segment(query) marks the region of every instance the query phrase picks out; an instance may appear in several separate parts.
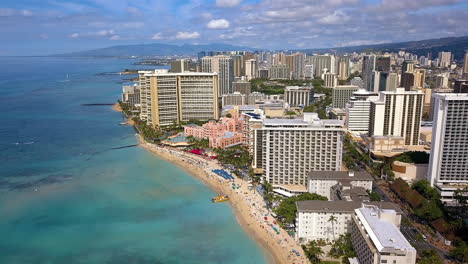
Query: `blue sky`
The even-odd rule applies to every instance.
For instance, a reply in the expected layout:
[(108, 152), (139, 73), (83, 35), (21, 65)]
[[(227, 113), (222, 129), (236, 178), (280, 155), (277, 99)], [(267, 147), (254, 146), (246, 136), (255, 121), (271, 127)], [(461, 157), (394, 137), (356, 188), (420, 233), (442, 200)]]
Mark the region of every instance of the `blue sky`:
[(0, 55), (43, 55), (91, 49), (116, 45), (151, 43), (163, 43), (182, 44), (187, 43), (202, 44), (219, 42), (270, 49), (336, 47), (343, 46), (380, 43), (443, 37), (468, 35), (468, 0), (268, 0), (87, 0), (75, 1), (53, 0), (1, 0), (0, 5)]

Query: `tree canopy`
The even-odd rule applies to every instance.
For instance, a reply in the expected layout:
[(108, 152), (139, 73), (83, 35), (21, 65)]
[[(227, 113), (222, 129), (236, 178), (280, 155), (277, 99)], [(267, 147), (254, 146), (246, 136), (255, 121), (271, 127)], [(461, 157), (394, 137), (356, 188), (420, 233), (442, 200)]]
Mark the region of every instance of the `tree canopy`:
[(275, 212), (282, 221), (284, 223), (289, 223), (289, 224), (293, 222), (296, 216), (297, 209), (296, 206), (296, 202), (298, 201), (309, 200), (322, 200), (327, 201), (327, 198), (317, 194), (313, 193), (304, 193), (297, 196), (294, 196), (284, 199), (275, 210)]

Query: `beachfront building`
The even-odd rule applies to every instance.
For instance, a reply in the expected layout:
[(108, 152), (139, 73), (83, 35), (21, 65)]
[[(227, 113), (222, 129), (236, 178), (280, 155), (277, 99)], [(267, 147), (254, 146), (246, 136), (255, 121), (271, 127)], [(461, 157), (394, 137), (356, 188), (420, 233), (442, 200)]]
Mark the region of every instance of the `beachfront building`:
[(339, 85), (332, 88), (332, 107), (335, 108), (345, 108), (346, 105), (355, 92), (359, 90), (359, 86), (347, 85)]
[(140, 119), (155, 127), (159, 127), (168, 126), (182, 121), (218, 119), (219, 115), (218, 104), (218, 82), (216, 73), (198, 73), (194, 72), (176, 73), (170, 73), (166, 70), (155, 70), (153, 71), (139, 71), (140, 100), (141, 108)]
[(372, 191), (373, 180), (371, 175), (364, 171), (352, 172), (354, 171), (312, 171), (308, 173), (307, 191), (311, 193), (315, 193), (328, 198), (330, 201), (333, 195), (333, 189), (338, 185), (344, 186), (346, 190), (357, 187), (361, 187), (367, 191)]
[(214, 148), (224, 148), (243, 143), (243, 136), (242, 132), (244, 129), (244, 122), (243, 118), (221, 118), (219, 122), (214, 121), (216, 120), (211, 120), (201, 126), (191, 124), (184, 126), (184, 132), (186, 137), (191, 136), (198, 139), (209, 139), (209, 147)]
[(380, 208), (378, 206), (364, 205), (363, 207), (355, 209), (350, 226), (351, 240), (352, 245), (356, 253), (356, 257), (360, 264), (394, 263), (401, 264), (416, 264), (416, 251), (406, 239), (400, 231), (401, 214), (397, 210)]
[(127, 104), (131, 106), (139, 105), (140, 103), (140, 90), (138, 84), (133, 84), (135, 85), (127, 85), (122, 87), (122, 91), (121, 100), (122, 102)]
[(289, 105), (290, 106), (294, 107), (299, 106), (307, 106), (312, 103), (313, 97), (313, 88), (311, 87), (288, 86), (287, 86), (284, 90), (284, 99)]
[(219, 148), (223, 149), (242, 144), (243, 142), (243, 134), (239, 132), (224, 132), (224, 135), (216, 137), (210, 137), (209, 140), (209, 144), (210, 148)]
[[(353, 215), (355, 210), (363, 206), (362, 202), (334, 201), (327, 201), (309, 200), (307, 201), (300, 201), (296, 202), (297, 209), (295, 222), (296, 224), (296, 239), (301, 243), (306, 243), (309, 241), (318, 240), (333, 241), (337, 239), (342, 235), (349, 233)], [(365, 204), (377, 204), (383, 208), (393, 209), (401, 212), (395, 204), (386, 202), (380, 203), (373, 202), (373, 203), (366, 202)]]
[(250, 154), (253, 154), (254, 144), (254, 130), (261, 128), (263, 125), (263, 120), (261, 114), (256, 113), (252, 111), (252, 112), (241, 113), (244, 120), (243, 139), (243, 143), (248, 149)]
[(304, 113), (304, 119), (264, 119), (262, 127), (254, 130), (253, 167), (261, 171), (264, 179), (274, 185), (300, 185), (305, 186), (307, 181), (307, 176), (310, 171), (337, 171), (341, 170), (342, 158), (342, 144), (344, 133), (343, 122), (338, 120), (320, 120), (316, 113)]

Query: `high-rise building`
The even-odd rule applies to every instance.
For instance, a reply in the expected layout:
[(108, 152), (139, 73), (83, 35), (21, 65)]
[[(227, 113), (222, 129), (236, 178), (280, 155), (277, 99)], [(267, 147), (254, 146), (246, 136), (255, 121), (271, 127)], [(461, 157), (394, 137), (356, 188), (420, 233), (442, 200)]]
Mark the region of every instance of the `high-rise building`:
[(413, 89), (414, 85), (415, 77), (413, 72), (403, 72), (401, 78), (401, 87), (405, 88), (406, 91), (409, 91)]
[(259, 67), (257, 71), (257, 78), (261, 78), (265, 79), (269, 78), (269, 71), (267, 67), (262, 67), (264, 66), (260, 67)]
[(373, 90), (373, 73), (375, 69), (376, 56), (374, 55), (364, 55), (363, 57), (362, 70), (362, 77), (364, 84), (364, 89), (368, 90), (369, 91)]
[(395, 91), (398, 86), (399, 81), (398, 78), (399, 77), (397, 73), (391, 72), (390, 72), (387, 77), (386, 82), (386, 86), (385, 90), (388, 91)]
[(453, 87), (454, 93), (468, 93), (468, 80), (455, 80), (453, 84)]
[(312, 102), (313, 98), (313, 88), (311, 87), (288, 86), (287, 86), (284, 90), (284, 99), (289, 105), (294, 107), (299, 106), (307, 106)]
[(468, 80), (468, 50), (467, 50), (464, 56), (464, 61), (462, 73), (462, 77), (463, 79)]
[(153, 71), (139, 71), (140, 78), (139, 81), (141, 89), (140, 100), (142, 110), (140, 116), (141, 120), (145, 121), (154, 127), (159, 127), (168, 126), (182, 121), (218, 119), (219, 115), (218, 110), (218, 79), (216, 73), (197, 73), (193, 72), (177, 73), (168, 73), (167, 70), (157, 70)]
[(305, 79), (314, 79), (314, 65), (309, 64), (304, 66), (304, 75)]
[(401, 213), (391, 209), (383, 209), (378, 206), (365, 205), (361, 208), (355, 209), (355, 213), (352, 216), (352, 222), (350, 225), (351, 242), (355, 252), (358, 263), (363, 264), (387, 263), (410, 264), (415, 264), (417, 254), (416, 250), (406, 239), (400, 231)]
[(234, 69), (233, 60), (230, 56), (222, 55), (215, 55), (217, 56), (202, 57), (202, 72), (214, 73), (218, 73), (218, 79), (219, 83), (218, 88), (219, 89), (218, 94), (220, 96), (226, 94), (232, 93), (232, 84), (234, 77)]
[(121, 101), (133, 107), (134, 106), (138, 104), (139, 106), (140, 102), (140, 90), (138, 84), (133, 84), (135, 85), (131, 85), (123, 86), (122, 89)]
[(436, 76), (436, 88), (448, 88), (448, 77), (446, 75), (440, 74)]
[(363, 78), (358, 77), (354, 77), (350, 82), (350, 84), (354, 86), (358, 86), (360, 89), (364, 89), (364, 83), (362, 79)]
[(425, 69), (415, 69), (413, 73), (414, 75), (414, 80), (413, 87), (416, 89), (420, 89), (424, 88), (426, 73)]
[(295, 72), (294, 55), (286, 55), (285, 58), (286, 61), (285, 64), (288, 65), (290, 72), (290, 76), (292, 79), (293, 75), (292, 77), (294, 70)]
[(169, 72), (174, 73), (181, 73), (190, 71), (190, 63), (188, 60), (182, 59), (180, 60), (172, 61), (171, 64), (171, 68)]
[(349, 66), (350, 60), (348, 56), (343, 56), (339, 58), (338, 69), (338, 76), (339, 80), (347, 80), (349, 76), (349, 72), (350, 70)]
[(371, 103), (372, 100), (378, 100), (379, 94), (374, 92), (370, 92), (363, 89), (361, 89), (353, 93), (353, 96), (349, 100), (349, 101), (346, 105), (346, 116), (345, 125), (350, 133), (359, 135), (364, 134), (368, 134), (369, 128), (369, 119)]
[(335, 73), (332, 70), (332, 56), (330, 55), (314, 55), (312, 56), (311, 56), (308, 64), (314, 65), (314, 69), (315, 71), (314, 76), (321, 76), (325, 68), (326, 69), (331, 73)]
[(335, 87), (333, 87), (332, 94), (332, 107), (335, 108), (345, 108), (346, 105), (355, 92), (359, 90), (359, 86), (347, 85), (339, 85)]
[(375, 64), (375, 68), (374, 70), (382, 72), (390, 72), (391, 68), (391, 57), (389, 56), (376, 56)]
[(305, 186), (307, 181), (307, 176), (310, 171), (337, 171), (341, 170), (342, 157), (342, 145), (344, 133), (343, 122), (338, 120), (320, 120), (316, 113), (304, 113), (304, 119), (267, 119), (263, 120), (263, 127), (254, 131), (254, 151), (253, 156), (254, 158), (253, 167), (262, 170), (264, 179), (274, 185), (300, 185)]
[(468, 94), (447, 93), (445, 94), (433, 94), (434, 104), (432, 138), (432, 145), (427, 177), (432, 186), (436, 187), (441, 195), (441, 200), (446, 203), (454, 204), (454, 192), (468, 185), (468, 122)]
[(232, 57), (233, 59), (233, 75), (236, 77), (245, 76), (245, 63), (244, 56), (242, 55), (236, 55)]
[(402, 65), (401, 71), (403, 75), (404, 72), (413, 72), (414, 68), (414, 62), (411, 60), (405, 60)]
[(328, 88), (332, 88), (337, 86), (338, 84), (338, 79), (336, 74), (332, 73), (325, 73), (323, 76), (324, 83), (324, 87)]
[(439, 67), (441, 67), (446, 68), (450, 66), (452, 61), (452, 56), (451, 52), (439, 52), (438, 56), (439, 62)]
[(250, 59), (245, 61), (245, 74), (248, 81), (257, 77), (257, 61), (254, 59)]
[(423, 108), (424, 93), (420, 91), (407, 91), (403, 88), (397, 88), (396, 91), (390, 91), (380, 92), (379, 100), (371, 102), (369, 129), (369, 136), (403, 137), (405, 145), (419, 145), (419, 134)]
[(372, 77), (372, 82), (373, 86), (371, 90), (369, 91), (377, 92), (386, 90), (387, 78), (388, 74), (387, 72), (375, 71), (374, 70)]
[(238, 92), (235, 92), (231, 94), (223, 94), (221, 98), (222, 106), (223, 107), (227, 105), (245, 105), (246, 103), (246, 95)]
[(233, 92), (238, 92), (246, 95), (251, 93), (251, 83), (247, 81), (243, 80), (239, 80), (232, 83), (233, 88)]
[(275, 80), (286, 80), (290, 79), (290, 70), (288, 65), (284, 64), (278, 64), (276, 65), (272, 65), (269, 70), (269, 73), (270, 79)]
[(293, 66), (294, 64), (292, 75), (293, 79), (299, 80), (303, 80), (305, 78), (304, 75), (304, 69), (306, 57), (304, 53), (296, 53), (294, 54), (293, 55)]

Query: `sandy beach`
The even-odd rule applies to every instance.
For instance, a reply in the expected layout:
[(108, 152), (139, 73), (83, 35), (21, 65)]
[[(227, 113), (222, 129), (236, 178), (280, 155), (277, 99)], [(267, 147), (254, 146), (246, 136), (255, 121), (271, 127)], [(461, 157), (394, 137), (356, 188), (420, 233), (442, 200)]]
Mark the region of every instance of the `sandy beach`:
[[(273, 222), (274, 220), (264, 206), (264, 202), (261, 196), (256, 191), (248, 189), (248, 183), (244, 180), (236, 178), (234, 181), (228, 181), (218, 176), (211, 171), (213, 169), (223, 169), (216, 161), (208, 160), (200, 156), (168, 147), (163, 147), (145, 142), (139, 134), (138, 141), (141, 147), (156, 155), (160, 158), (170, 162), (178, 166), (201, 181), (217, 193), (228, 195), (230, 204), (238, 222), (244, 230), (258, 242), (269, 254), (269, 259), (271, 263), (309, 263), (302, 249), (286, 232)], [(291, 252), (295, 250), (300, 253), (300, 258)], [(272, 225), (279, 230), (281, 234), (278, 234), (273, 230)], [(241, 188), (238, 189), (232, 189), (232, 183)], [(267, 220), (264, 219), (266, 214)]]
[(117, 112), (122, 112), (122, 110), (121, 106), (117, 103), (112, 106), (112, 110), (116, 111)]

